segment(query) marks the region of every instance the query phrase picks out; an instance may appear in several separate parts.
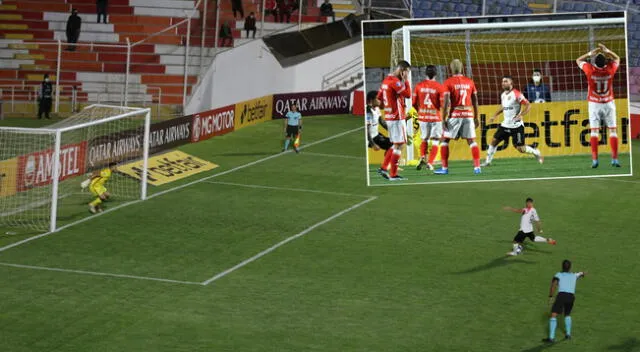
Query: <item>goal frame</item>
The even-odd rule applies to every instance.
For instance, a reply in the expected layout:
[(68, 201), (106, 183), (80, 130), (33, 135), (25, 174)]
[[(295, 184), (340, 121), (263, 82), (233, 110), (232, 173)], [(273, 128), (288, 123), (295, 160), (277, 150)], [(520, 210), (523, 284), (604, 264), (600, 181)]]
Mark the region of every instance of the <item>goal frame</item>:
[[(94, 104), (86, 107), (85, 109), (96, 107), (117, 108), (131, 111), (101, 119), (75, 125), (58, 128), (31, 128), (9, 127), (0, 127), (0, 130), (26, 133), (27, 134), (48, 134), (54, 136), (54, 148), (52, 158), (52, 175), (60, 175), (60, 170), (61, 142), (63, 133), (106, 123), (132, 116), (144, 114), (143, 148), (142, 155), (143, 164), (141, 178), (140, 200), (145, 200), (147, 197), (147, 181), (150, 134), (151, 112), (151, 108), (137, 108), (121, 106), (115, 106), (100, 104)], [(57, 219), (59, 184), (59, 177), (52, 176), (51, 191), (51, 202), (49, 232), (55, 232), (57, 228)]]
[[(556, 27), (579, 26), (626, 24), (626, 12), (624, 17), (592, 19), (554, 20), (511, 22), (460, 24), (420, 25), (405, 25), (400, 28), (393, 31), (391, 35), (392, 40), (401, 33), (403, 43), (402, 58), (411, 64), (411, 33), (419, 31), (423, 32), (444, 31), (463, 31), (466, 35), (465, 45), (466, 47), (467, 71), (470, 71), (470, 34), (472, 30), (495, 29), (529, 28), (538, 27)], [(406, 127), (408, 138), (413, 138), (413, 118), (406, 120)], [(412, 147), (406, 147), (406, 162), (414, 159), (414, 152)], [(411, 98), (407, 98), (405, 104), (409, 109), (412, 105)], [(412, 74), (409, 70), (408, 82), (412, 82)], [(592, 33), (589, 40), (593, 40)], [(393, 55), (393, 43), (392, 46), (392, 51), (391, 55)], [(392, 61), (390, 66), (395, 65)]]

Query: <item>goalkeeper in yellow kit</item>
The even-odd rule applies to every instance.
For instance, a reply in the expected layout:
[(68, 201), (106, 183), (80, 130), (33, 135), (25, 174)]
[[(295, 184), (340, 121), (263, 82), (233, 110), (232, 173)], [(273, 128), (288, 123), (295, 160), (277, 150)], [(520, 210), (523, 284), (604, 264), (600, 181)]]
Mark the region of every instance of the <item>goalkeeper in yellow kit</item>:
[(117, 167), (117, 163), (111, 162), (108, 167), (103, 169), (99, 171), (94, 171), (90, 178), (88, 187), (89, 187), (90, 192), (97, 198), (89, 203), (89, 211), (94, 214), (98, 212), (102, 212), (103, 210), (101, 206), (101, 203), (109, 198), (110, 195), (107, 191), (105, 184), (110, 178), (113, 171), (116, 171)]

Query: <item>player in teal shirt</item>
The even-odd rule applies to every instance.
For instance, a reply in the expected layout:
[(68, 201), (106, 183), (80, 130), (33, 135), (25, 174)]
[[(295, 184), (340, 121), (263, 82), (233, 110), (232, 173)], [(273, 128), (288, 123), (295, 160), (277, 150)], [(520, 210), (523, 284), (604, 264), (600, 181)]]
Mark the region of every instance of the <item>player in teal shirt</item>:
[[(285, 135), (286, 133), (283, 151), (287, 151), (290, 144), (292, 138), (297, 138), (298, 134), (302, 129), (302, 114), (298, 111), (298, 107), (296, 103), (291, 106), (291, 110), (285, 115)], [(296, 145), (294, 143), (294, 149), (297, 154), (299, 151)]]
[(562, 271), (555, 274), (552, 280), (549, 295), (550, 303), (553, 299), (554, 292), (557, 287), (558, 294), (552, 307), (551, 317), (549, 321), (549, 337), (544, 339), (542, 342), (553, 343), (555, 338), (555, 332), (557, 325), (557, 314), (564, 314), (565, 318), (565, 339), (571, 339), (571, 330), (572, 320), (570, 315), (575, 299), (575, 295), (576, 283), (578, 279), (585, 276), (586, 272), (582, 272), (574, 273), (570, 271), (571, 267), (571, 262), (567, 260), (562, 261)]

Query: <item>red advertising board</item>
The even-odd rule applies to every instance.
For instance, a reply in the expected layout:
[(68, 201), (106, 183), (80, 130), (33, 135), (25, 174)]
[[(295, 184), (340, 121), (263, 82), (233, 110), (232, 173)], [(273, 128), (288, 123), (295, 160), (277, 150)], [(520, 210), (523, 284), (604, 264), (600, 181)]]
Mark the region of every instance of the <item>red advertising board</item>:
[(230, 105), (225, 107), (203, 112), (193, 115), (192, 126), (191, 142), (194, 143), (208, 139), (214, 136), (224, 135), (225, 134), (234, 131), (235, 125), (234, 120), (235, 105)]
[[(51, 183), (53, 179), (53, 159), (54, 149), (36, 152), (24, 155), (18, 157), (18, 166), (17, 191), (21, 192), (36, 187), (47, 185)], [(86, 141), (77, 144), (61, 145), (60, 156), (60, 167), (59, 180), (61, 181), (74, 176), (85, 174), (85, 157), (87, 144)]]

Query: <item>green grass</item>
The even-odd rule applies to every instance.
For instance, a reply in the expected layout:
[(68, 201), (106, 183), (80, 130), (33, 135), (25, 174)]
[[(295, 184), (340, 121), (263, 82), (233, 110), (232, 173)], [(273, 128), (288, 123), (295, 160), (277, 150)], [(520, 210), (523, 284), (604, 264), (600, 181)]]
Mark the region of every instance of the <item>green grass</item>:
[[(289, 153), (107, 213), (48, 236), (0, 252), (0, 262), (200, 282), (337, 213), (375, 195), (374, 200), (336, 218), (206, 286), (28, 269), (0, 265), (0, 346), (2, 351), (505, 351), (640, 351), (637, 290), (640, 285), (635, 263), (640, 246), (635, 225), (640, 177), (422, 185), (399, 187), (367, 187), (361, 129), (304, 149), (300, 154)], [(150, 186), (153, 194), (268, 157), (280, 151), (281, 120), (247, 128), (197, 144), (185, 146), (181, 150), (220, 165), (217, 169), (160, 187)], [(539, 341), (545, 336), (548, 284), (564, 258), (573, 260), (575, 269), (589, 271), (589, 276), (579, 283), (573, 317), (573, 340), (545, 349)], [(520, 258), (504, 258), (519, 222), (519, 215), (501, 211), (503, 205), (520, 206), (528, 195), (534, 198), (548, 235), (558, 240), (557, 246), (530, 244)], [(312, 117), (305, 120), (303, 145), (361, 126), (360, 117)], [(341, 195), (234, 186), (220, 182), (349, 193)], [(67, 223), (85, 218), (84, 212), (68, 206), (64, 208)], [(26, 234), (0, 237), (0, 246), (30, 237)], [(537, 166), (532, 160), (522, 160), (522, 167)], [(562, 337), (562, 318), (558, 334)]]
[(471, 161), (450, 161), (449, 175), (437, 175), (425, 168), (419, 171), (414, 166), (401, 166), (405, 170), (398, 172), (406, 179), (402, 181), (389, 181), (378, 175), (377, 171), (380, 166), (379, 164), (369, 165), (369, 171), (370, 185), (374, 186), (394, 184), (408, 184), (460, 182), (476, 182), (502, 180), (565, 178), (617, 175), (631, 175), (630, 153), (620, 153), (619, 157), (622, 167), (616, 169), (610, 165), (609, 155), (602, 155), (600, 159), (600, 166), (595, 169), (591, 169), (591, 155), (558, 156), (546, 157), (542, 166), (533, 158), (516, 158), (494, 159), (491, 166), (482, 168), (482, 173), (478, 175), (473, 174), (473, 165)]

